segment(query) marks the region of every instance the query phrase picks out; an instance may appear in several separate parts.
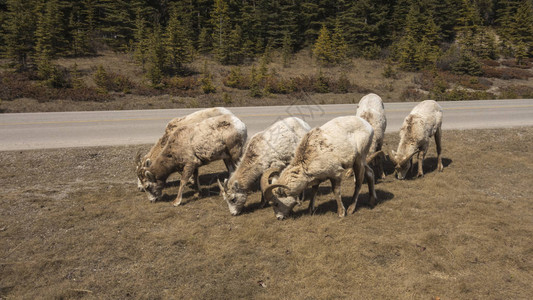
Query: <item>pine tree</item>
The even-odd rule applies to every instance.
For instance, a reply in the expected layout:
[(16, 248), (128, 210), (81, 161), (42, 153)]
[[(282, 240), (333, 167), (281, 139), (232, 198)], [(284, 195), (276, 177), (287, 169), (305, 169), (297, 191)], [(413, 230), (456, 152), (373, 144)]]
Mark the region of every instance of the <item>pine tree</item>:
[(36, 4), (34, 1), (7, 0), (7, 12), (5, 18), (6, 18), (4, 26), (5, 33), (4, 38), (6, 43), (5, 48), (6, 56), (12, 60), (18, 70), (26, 69), (28, 65), (28, 59), (34, 47), (34, 34), (36, 23), (33, 10)]
[(236, 25), (234, 29), (230, 33), (228, 40), (227, 50), (228, 52), (226, 63), (231, 64), (238, 64), (242, 62), (244, 58), (242, 50), (242, 31), (240, 26)]
[(372, 57), (371, 53), (377, 51), (388, 44), (392, 36), (389, 31), (390, 24), (389, 9), (390, 5), (388, 1), (376, 0), (364, 0), (360, 1), (346, 2), (346, 6), (341, 9), (338, 20), (341, 24), (344, 35), (356, 55), (368, 54)]
[(214, 93), (216, 92), (216, 88), (213, 84), (212, 80), (212, 76), (208, 68), (207, 61), (204, 61), (204, 63), (202, 71), (203, 74), (201, 80), (201, 87), (203, 91), (205, 94)]
[(183, 71), (183, 64), (192, 61), (193, 49), (192, 43), (188, 36), (186, 28), (183, 27), (179, 19), (179, 11), (175, 8), (171, 11), (168, 25), (166, 29), (166, 35), (165, 46), (169, 63), (172, 69), (178, 71), (178, 72)]
[(212, 40), (211, 35), (206, 27), (203, 27), (200, 32), (200, 34), (198, 38), (198, 49), (197, 47), (198, 52), (204, 54), (208, 53), (212, 51), (212, 44), (213, 44)]
[(162, 81), (165, 69), (166, 53), (164, 45), (160, 26), (157, 23), (150, 35), (149, 42), (148, 62), (149, 64), (148, 74), (147, 75), (151, 82), (153, 86), (158, 87)]
[(127, 48), (133, 38), (133, 34), (135, 26), (135, 12), (129, 2), (124, 0), (99, 0), (94, 3), (96, 11), (100, 13), (101, 19), (97, 21), (99, 26), (97, 30), (101, 33), (103, 40), (110, 46), (116, 50), (122, 51), (127, 50)]
[(85, 25), (83, 22), (82, 13), (81, 9), (79, 7), (75, 6), (70, 14), (68, 27), (70, 32), (71, 40), (70, 50), (70, 54), (74, 56), (82, 56), (90, 53), (91, 51), (89, 47), (89, 34)]
[(440, 41), (439, 34), (439, 29), (434, 20), (431, 11), (422, 12), (420, 7), (417, 3), (413, 3), (410, 8), (410, 12), (407, 16), (404, 35), (401, 38), (395, 45), (397, 54), (396, 55), (401, 67), (407, 70), (417, 70), (430, 67), (435, 63), (440, 51), (438, 46)]
[(474, 52), (475, 42), (475, 38), (479, 31), (479, 27), (481, 22), (479, 15), (478, 10), (474, 3), (468, 0), (463, 0), (459, 10), (459, 15), (455, 29), (457, 33), (457, 39), (458, 43), (462, 45), (466, 51)]
[(290, 60), (292, 56), (293, 50), (292, 42), (289, 31), (286, 31), (284, 36), (282, 48), (282, 63), (283, 67), (288, 67), (290, 64)]
[(42, 8), (39, 12), (35, 36), (36, 41), (35, 50), (35, 55), (38, 65), (40, 64), (39, 60), (51, 60), (61, 49), (63, 42), (61, 27), (62, 25), (61, 21), (63, 17), (57, 0), (45, 1)]
[(320, 30), (320, 31), (317, 39), (313, 47), (313, 54), (316, 60), (320, 63), (324, 65), (331, 64), (335, 62), (334, 52), (333, 45), (331, 39), (331, 35), (329, 31), (324, 24)]
[(4, 30), (6, 15), (7, 8), (5, 5), (4, 0), (0, 1), (0, 57), (3, 57), (3, 55), (5, 51), (5, 47)]
[(340, 63), (346, 60), (347, 58), (348, 46), (344, 39), (342, 29), (339, 22), (337, 20), (335, 28), (333, 33), (331, 43), (332, 41), (333, 54), (335, 63)]
[(213, 8), (211, 15), (212, 16), (211, 21), (214, 29), (213, 32), (213, 50), (218, 61), (225, 64), (229, 63), (231, 54), (229, 50), (228, 45), (229, 38), (231, 31), (231, 26), (229, 14), (228, 10), (229, 10), (226, 0), (215, 0)]
[(134, 60), (139, 63), (144, 71), (148, 53), (148, 43), (149, 45), (148, 36), (148, 32), (145, 20), (141, 13), (139, 8), (136, 14), (134, 36), (134, 47), (133, 52), (134, 50), (133, 56)]
[(520, 61), (523, 61), (524, 56), (533, 56), (533, 4), (527, 0), (523, 0), (517, 10), (514, 16), (513, 21), (511, 25), (511, 29), (512, 39), (517, 46), (521, 50), (517, 52), (520, 52), (522, 57)]

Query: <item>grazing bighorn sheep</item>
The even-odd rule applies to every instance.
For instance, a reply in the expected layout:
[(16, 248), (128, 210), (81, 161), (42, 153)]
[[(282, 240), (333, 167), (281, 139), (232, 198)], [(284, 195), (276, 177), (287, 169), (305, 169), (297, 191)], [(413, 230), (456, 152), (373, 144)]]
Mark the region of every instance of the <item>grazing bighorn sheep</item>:
[(374, 133), (371, 146), (368, 154), (372, 154), (367, 159), (367, 163), (373, 163), (378, 156), (380, 161), (375, 163), (377, 171), (376, 177), (385, 178), (383, 163), (385, 157), (383, 151), (381, 151), (385, 132), (387, 124), (383, 102), (379, 95), (371, 93), (361, 99), (358, 105), (356, 116), (360, 117), (368, 122), (372, 126)]
[[(242, 210), (247, 199), (248, 192), (252, 189), (253, 185), (266, 170), (272, 167), (283, 169), (290, 161), (293, 157), (296, 148), (301, 139), (311, 128), (308, 124), (299, 118), (295, 117), (289, 117), (275, 123), (263, 131), (256, 133), (247, 144), (243, 155), (234, 173), (222, 184), (219, 180), (218, 182), (222, 195), (228, 205), (231, 215), (238, 215)], [(264, 197), (261, 202), (264, 204)]]
[[(367, 121), (355, 116), (346, 116), (336, 118), (317, 128), (312, 129), (302, 139), (296, 150), (295, 155), (291, 162), (280, 174), (279, 178), (265, 189), (264, 194), (267, 201), (271, 202), (276, 216), (280, 220), (286, 217), (298, 202), (296, 197), (308, 186), (312, 186), (312, 192), (309, 207), (310, 214), (314, 211), (314, 203), (319, 184), (324, 181), (329, 179), (338, 205), (338, 216), (345, 217), (346, 211), (341, 199), (341, 181), (347, 168), (352, 168), (355, 175), (355, 189), (352, 199), (352, 203), (348, 209), (348, 213), (354, 213), (364, 177), (368, 183), (370, 198), (370, 204), (375, 205), (377, 198), (374, 188), (374, 177), (372, 169), (367, 165), (366, 160), (371, 145), (373, 134), (373, 129)], [(272, 169), (265, 172), (264, 178), (269, 178), (269, 174), (278, 170)]]
[(400, 141), (396, 152), (392, 151), (391, 159), (395, 165), (396, 173), (398, 179), (404, 179), (408, 171), (412, 165), (412, 158), (418, 153), (418, 177), (423, 176), (423, 162), (429, 145), (430, 137), (435, 136), (436, 148), (438, 156), (438, 171), (443, 171), (441, 155), (441, 140), (442, 108), (435, 100), (425, 100), (414, 107), (410, 114), (406, 117), (400, 130)]
[(183, 117), (177, 117), (168, 122), (163, 135), (152, 147), (148, 153), (141, 159), (140, 153), (137, 154), (136, 161), (136, 169), (138, 180), (137, 182), (139, 191), (144, 191), (140, 178), (144, 175), (139, 173), (142, 167), (148, 159), (154, 161), (155, 159), (163, 149), (167, 143), (169, 137), (173, 130), (179, 126), (183, 126), (200, 122), (208, 118), (217, 116), (222, 115), (233, 115), (230, 111), (225, 108), (221, 107), (215, 107), (213, 108), (209, 108), (197, 111)]
[(200, 192), (198, 177), (198, 167), (223, 158), (227, 166), (234, 167), (241, 155), (247, 138), (247, 132), (246, 125), (234, 115), (224, 115), (213, 117), (197, 123), (179, 127), (174, 130), (170, 136), (167, 144), (153, 162), (147, 159), (141, 171), (143, 188), (147, 191), (150, 201), (160, 200), (165, 182), (172, 172), (180, 172), (182, 176), (178, 193), (173, 205), (177, 206), (181, 204), (183, 188), (191, 176), (195, 176), (195, 187), (198, 193)]

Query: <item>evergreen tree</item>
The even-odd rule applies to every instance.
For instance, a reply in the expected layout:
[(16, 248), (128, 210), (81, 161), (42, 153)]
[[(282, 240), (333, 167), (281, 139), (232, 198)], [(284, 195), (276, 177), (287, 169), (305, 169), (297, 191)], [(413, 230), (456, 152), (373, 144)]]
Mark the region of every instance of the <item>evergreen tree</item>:
[(421, 11), (421, 7), (417, 3), (413, 3), (407, 16), (404, 34), (395, 46), (396, 50), (396, 57), (402, 68), (409, 70), (416, 70), (429, 67), (435, 63), (439, 53), (439, 46), (440, 40), (438, 32), (439, 28), (435, 23), (431, 13)]
[(35, 48), (35, 56), (38, 64), (40, 59), (49, 60), (55, 56), (60, 51), (62, 44), (62, 33), (61, 28), (62, 24), (61, 21), (63, 16), (60, 10), (58, 1), (56, 0), (45, 1), (45, 2), (39, 12), (35, 36), (36, 43)]
[(325, 65), (327, 64), (331, 64), (335, 62), (333, 44), (332, 46), (331, 35), (329, 31), (324, 24), (320, 30), (320, 31), (317, 39), (313, 47), (313, 54), (316, 60), (320, 63)]
[(144, 17), (143, 17), (140, 9), (138, 8), (135, 21), (134, 40), (133, 58), (142, 66), (143, 72), (145, 69), (145, 64), (147, 60), (148, 48), (149, 41), (148, 40), (148, 31)]
[(474, 36), (478, 33), (481, 23), (481, 19), (479, 16), (478, 10), (474, 3), (468, 0), (463, 0), (460, 7), (459, 11), (459, 15), (456, 22), (455, 31), (458, 32), (458, 39), (470, 50), (472, 49)]
[(37, 2), (33, 1), (7, 0), (7, 12), (5, 16), (6, 20), (4, 26), (5, 36), (4, 34), (6, 56), (14, 62), (17, 69), (20, 70), (26, 69), (28, 65), (28, 59), (34, 47), (34, 34), (36, 23), (34, 15), (34, 8)]
[(339, 20), (346, 39), (352, 47), (356, 55), (361, 55), (364, 53), (370, 53), (369, 49), (378, 49), (387, 45), (391, 39), (391, 34), (389, 33), (390, 21), (389, 12), (390, 10), (388, 1), (384, 1), (362, 0), (363, 1), (346, 2), (346, 6), (340, 10), (338, 22)]
[(166, 39), (165, 44), (167, 55), (171, 68), (179, 72), (183, 70), (183, 64), (191, 61), (193, 54), (193, 47), (186, 28), (184, 28), (179, 19), (179, 12), (175, 7), (171, 11), (170, 17), (166, 31)]
[(293, 51), (292, 41), (290, 35), (291, 34), (287, 31), (284, 36), (282, 48), (282, 63), (283, 67), (287, 67), (289, 66)]
[(198, 48), (197, 48), (199, 53), (205, 54), (212, 51), (212, 44), (213, 44), (212, 40), (211, 35), (206, 27), (205, 27), (201, 29), (200, 34), (198, 38)]
[(96, 11), (100, 14), (101, 19), (96, 21), (100, 24), (97, 30), (100, 32), (103, 39), (107, 44), (116, 50), (120, 50), (122, 51), (127, 50), (127, 48), (133, 38), (133, 34), (135, 26), (135, 11), (132, 10), (133, 7), (129, 4), (129, 1), (121, 0), (99, 0), (94, 3)]
[(347, 58), (348, 46), (344, 39), (342, 29), (339, 22), (336, 22), (336, 26), (335, 26), (331, 41), (333, 50), (334, 62), (339, 63), (345, 61)]
[(70, 32), (71, 41), (70, 50), (70, 54), (76, 56), (80, 56), (88, 54), (91, 52), (89, 45), (89, 33), (86, 26), (83, 21), (81, 8), (74, 6), (70, 14), (68, 27)]
[(229, 38), (231, 31), (231, 24), (228, 10), (229, 10), (226, 0), (215, 0), (215, 1), (211, 15), (211, 22), (214, 29), (213, 32), (213, 50), (218, 61), (224, 64), (230, 63), (230, 56), (231, 54), (228, 47)]
[(147, 75), (153, 86), (158, 87), (162, 81), (165, 69), (166, 53), (161, 30), (160, 26), (157, 23), (150, 35), (149, 42), (148, 60), (149, 66), (148, 73)]
[(244, 58), (244, 54), (242, 51), (242, 31), (239, 25), (236, 25), (234, 29), (230, 33), (227, 48), (228, 54), (226, 57), (226, 63), (231, 64), (238, 64), (242, 62)]
[(0, 57), (2, 57), (5, 51), (4, 27), (5, 25), (7, 7), (5, 3), (5, 0), (0, 0)]
[(533, 56), (533, 4), (527, 0), (522, 0), (512, 20), (511, 29), (512, 40), (516, 44), (518, 48), (522, 48), (517, 52), (521, 53), (522, 58), (521, 60), (523, 61), (524, 56)]

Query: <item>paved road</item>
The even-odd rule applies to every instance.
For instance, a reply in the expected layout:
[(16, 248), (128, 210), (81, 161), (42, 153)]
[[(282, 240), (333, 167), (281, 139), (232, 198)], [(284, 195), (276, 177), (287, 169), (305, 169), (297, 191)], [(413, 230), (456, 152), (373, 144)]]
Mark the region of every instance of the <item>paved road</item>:
[[(113, 111), (0, 114), (0, 151), (51, 148), (98, 146), (154, 143), (161, 136), (167, 122), (174, 117), (185, 115), (198, 109), (167, 109), (163, 110)], [(456, 129), (489, 128), (523, 126), (533, 126), (533, 99), (523, 99), (521, 100), (504, 100), (440, 102), (444, 110), (443, 123), (443, 130)], [(314, 103), (296, 103), (288, 106), (246, 107), (229, 108), (248, 126), (249, 136), (265, 128), (276, 120), (291, 115), (302, 117), (312, 126), (318, 126), (337, 116), (355, 114), (356, 104), (328, 105), (318, 105)], [(388, 121), (387, 132), (398, 131), (404, 118), (416, 104), (411, 102), (407, 103), (386, 103), (385, 108)]]

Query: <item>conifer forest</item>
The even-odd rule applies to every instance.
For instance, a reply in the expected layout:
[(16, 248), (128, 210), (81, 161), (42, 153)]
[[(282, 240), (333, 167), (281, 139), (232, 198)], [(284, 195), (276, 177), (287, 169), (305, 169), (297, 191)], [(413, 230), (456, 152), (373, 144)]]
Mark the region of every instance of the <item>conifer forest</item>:
[[(533, 55), (533, 0), (419, 0), (359, 0), (355, 1), (335, 0), (162, 0), (156, 1), (124, 0), (0, 0), (0, 55), (2, 59), (4, 85), (16, 74), (31, 72), (30, 79), (42, 81), (40, 87), (59, 88), (83, 87), (83, 82), (78, 81), (76, 68), (66, 70), (53, 63), (57, 58), (92, 57), (103, 50), (129, 54), (132, 60), (141, 67), (151, 88), (163, 88), (170, 85), (169, 79), (191, 76), (191, 69), (188, 64), (200, 57), (208, 57), (223, 66), (234, 66), (224, 81), (226, 86), (250, 89), (253, 96), (264, 94), (266, 73), (260, 69), (275, 53), (284, 66), (289, 66), (294, 54), (307, 49), (316, 64), (324, 68), (341, 65), (349, 59), (360, 58), (385, 62), (387, 66), (383, 76), (394, 76), (397, 71), (419, 72), (442, 71), (458, 75), (491, 77), (495, 71), (490, 62), (506, 59), (518, 70), (502, 77), (524, 77), (525, 70), (530, 68)], [(196, 68), (196, 83), (204, 93), (215, 92), (207, 66)], [(94, 73), (95, 82), (105, 84), (109, 77), (118, 77), (107, 73), (105, 68), (98, 66)], [(112, 83), (116, 86), (103, 88), (130, 91), (134, 88), (126, 77)], [(273, 93), (291, 92), (291, 83), (286, 83), (278, 89), (270, 82)], [(254, 68), (243, 73), (239, 66), (252, 64)], [(0, 95), (5, 100), (14, 95)]]

